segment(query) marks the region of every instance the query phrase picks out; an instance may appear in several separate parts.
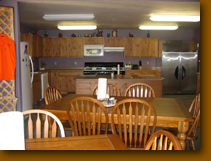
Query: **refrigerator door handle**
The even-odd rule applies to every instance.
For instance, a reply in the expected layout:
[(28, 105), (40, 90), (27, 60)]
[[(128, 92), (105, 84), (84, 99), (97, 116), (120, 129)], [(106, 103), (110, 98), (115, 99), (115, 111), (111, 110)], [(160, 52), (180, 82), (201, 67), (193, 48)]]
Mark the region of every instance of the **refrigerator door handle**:
[(33, 81), (34, 75), (34, 71), (33, 62), (31, 56), (29, 54), (29, 58), (31, 66), (31, 84)]
[(178, 65), (175, 70), (175, 77), (178, 81)]
[(186, 71), (183, 65), (182, 67), (182, 81), (186, 76)]

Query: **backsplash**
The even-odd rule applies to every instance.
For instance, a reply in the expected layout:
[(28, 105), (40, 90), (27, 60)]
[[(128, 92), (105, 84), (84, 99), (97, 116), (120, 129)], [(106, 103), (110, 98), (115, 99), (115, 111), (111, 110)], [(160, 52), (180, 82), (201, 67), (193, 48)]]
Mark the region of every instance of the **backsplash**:
[(142, 61), (142, 66), (152, 66), (161, 67), (161, 58), (146, 58), (128, 57), (124, 57), (122, 52), (116, 53), (115, 51), (114, 53), (110, 52), (109, 53), (105, 53), (104, 56), (100, 57), (87, 57), (79, 58), (63, 57), (45, 58), (34, 58), (34, 62), (35, 66), (37, 66), (41, 67), (41, 62), (46, 64), (45, 67), (84, 67), (84, 63), (87, 62), (124, 62), (124, 64), (130, 64), (128, 63), (135, 64), (139, 64), (139, 61)]

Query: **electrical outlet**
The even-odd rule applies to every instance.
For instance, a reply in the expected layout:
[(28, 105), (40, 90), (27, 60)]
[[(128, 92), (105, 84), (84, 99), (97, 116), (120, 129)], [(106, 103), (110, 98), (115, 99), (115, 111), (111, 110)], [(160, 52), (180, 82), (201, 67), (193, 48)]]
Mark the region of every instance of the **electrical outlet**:
[(54, 65), (57, 65), (57, 62), (55, 60)]
[(77, 65), (77, 64), (76, 60), (74, 64)]

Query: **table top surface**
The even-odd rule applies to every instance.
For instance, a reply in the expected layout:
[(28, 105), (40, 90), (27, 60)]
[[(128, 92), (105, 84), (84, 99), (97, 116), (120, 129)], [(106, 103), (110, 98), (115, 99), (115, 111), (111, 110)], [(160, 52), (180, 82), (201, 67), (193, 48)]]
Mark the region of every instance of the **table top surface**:
[(26, 139), (25, 145), (26, 149), (27, 150), (128, 150), (124, 143), (121, 140), (116, 134), (109, 134), (107, 135), (101, 135), (85, 136), (65, 137), (63, 138), (59, 137), (55, 138), (49, 138), (31, 139)]
[[(157, 97), (153, 98), (145, 98), (154, 108), (156, 111), (158, 120), (160, 118), (172, 118), (176, 121), (186, 121), (191, 122), (193, 121), (191, 113), (189, 113), (188, 109), (184, 104), (181, 99), (169, 98), (164, 98)], [(58, 112), (66, 112), (67, 106), (70, 100), (76, 97), (81, 96), (86, 96), (96, 98), (96, 96), (90, 95), (89, 95), (70, 94), (53, 103), (42, 107), (41, 109), (52, 111), (56, 110)], [(128, 97), (121, 96), (117, 96), (114, 98), (118, 100), (116, 101), (119, 101)], [(112, 110), (113, 107), (106, 107), (107, 109), (108, 114), (110, 114)], [(142, 99), (144, 98), (139, 98)]]

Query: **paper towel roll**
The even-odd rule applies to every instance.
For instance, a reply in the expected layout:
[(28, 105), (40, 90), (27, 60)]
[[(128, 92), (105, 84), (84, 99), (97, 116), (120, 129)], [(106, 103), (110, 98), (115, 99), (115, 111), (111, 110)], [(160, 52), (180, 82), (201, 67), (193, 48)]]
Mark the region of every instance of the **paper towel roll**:
[(120, 65), (118, 63), (117, 68), (117, 74), (120, 74)]
[(98, 100), (102, 100), (105, 99), (106, 94), (107, 90), (106, 92), (107, 88), (107, 79), (105, 78), (99, 78), (98, 81), (98, 87), (97, 98)]

